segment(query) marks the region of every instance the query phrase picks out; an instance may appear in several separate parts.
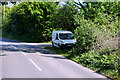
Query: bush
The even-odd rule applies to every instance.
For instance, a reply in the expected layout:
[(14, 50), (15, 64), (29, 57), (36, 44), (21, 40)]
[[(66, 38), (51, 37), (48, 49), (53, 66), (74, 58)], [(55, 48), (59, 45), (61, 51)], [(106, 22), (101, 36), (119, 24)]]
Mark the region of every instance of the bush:
[[(81, 54), (81, 56), (79, 58), (79, 62), (85, 66), (86, 66), (93, 69), (97, 72), (102, 73), (100, 74), (105, 74), (106, 75), (114, 78), (118, 78), (119, 76), (118, 70), (119, 68), (118, 60), (120, 60), (120, 57), (118, 56), (120, 56), (117, 51), (117, 49), (113, 49), (107, 48), (106, 49), (98, 50), (96, 51), (92, 50), (88, 52)], [(107, 72), (109, 73), (106, 73)]]
[(89, 50), (93, 45), (96, 40), (96, 38), (93, 34), (95, 29), (95, 25), (90, 23), (90, 22), (86, 20), (87, 21), (82, 22), (85, 23), (81, 26), (77, 27), (75, 31), (74, 36), (77, 40), (77, 44), (76, 44), (74, 49), (73, 52), (77, 53), (75, 54), (80, 54), (81, 53)]
[(22, 41), (31, 42), (41, 42), (50, 41), (51, 39), (51, 35), (50, 35), (52, 31), (52, 27), (50, 26), (51, 22), (50, 20), (52, 16), (53, 12), (54, 14), (54, 9), (56, 9), (57, 4), (53, 4), (52, 2), (42, 2), (38, 3), (38, 2), (33, 3), (35, 2), (31, 2), (25, 3), (23, 2), (19, 4), (12, 8), (11, 9), (11, 10), (7, 12), (8, 14), (6, 19), (6, 23), (3, 28), (3, 31), (9, 34), (8, 35), (12, 34), (11, 35), (14, 40), (15, 39)]

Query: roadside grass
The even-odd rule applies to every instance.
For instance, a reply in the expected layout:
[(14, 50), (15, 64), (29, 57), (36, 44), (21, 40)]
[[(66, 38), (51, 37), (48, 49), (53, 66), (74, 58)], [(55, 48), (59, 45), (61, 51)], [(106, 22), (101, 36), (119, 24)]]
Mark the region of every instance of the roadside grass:
[(43, 47), (46, 49), (54, 52), (65, 57), (65, 58), (70, 59), (76, 62), (79, 62), (77, 60), (77, 56), (73, 54), (70, 54), (67, 52), (71, 50), (69, 48), (63, 49), (58, 48), (50, 46), (51, 47)]
[(71, 48), (68, 48), (62, 49), (50, 46), (51, 47), (43, 47), (46, 49), (54, 52), (65, 57), (66, 58), (70, 59), (78, 63), (79, 63), (78, 57), (80, 56), (74, 54), (70, 54), (71, 50)]
[(54, 49), (51, 45), (50, 47), (44, 47), (44, 48), (52, 51), (56, 53), (64, 56), (67, 57), (67, 56), (68, 52), (67, 54), (68, 51), (69, 50), (65, 49), (62, 50), (58, 48), (54, 47)]
[(107, 51), (109, 50), (97, 51), (96, 52), (92, 50), (92, 51), (87, 52), (80, 55), (75, 55), (73, 52), (72, 54), (70, 49), (64, 49), (56, 48), (51, 46), (49, 47), (45, 47), (45, 49), (47, 49), (63, 56), (80, 64), (95, 71), (96, 72), (101, 74), (111, 79), (120, 80), (119, 69), (118, 71), (119, 66), (118, 62), (117, 62), (119, 58), (120, 61), (120, 56), (117, 51), (113, 49), (114, 50)]
[(44, 43), (52, 43), (52, 41), (48, 41), (46, 42), (41, 42)]

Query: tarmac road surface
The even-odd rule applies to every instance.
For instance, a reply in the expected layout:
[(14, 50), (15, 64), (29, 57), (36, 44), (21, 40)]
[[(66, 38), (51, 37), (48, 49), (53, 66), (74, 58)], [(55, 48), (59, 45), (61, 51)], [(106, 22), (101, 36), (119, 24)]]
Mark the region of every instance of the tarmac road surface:
[(97, 78), (105, 79), (107, 78), (103, 76), (79, 64), (63, 57), (60, 55), (54, 53), (50, 51), (43, 49), (43, 47), (47, 46), (51, 46), (51, 44), (39, 43), (26, 43), (9, 39), (3, 38), (2, 37), (2, 42), (1, 40), (0, 44), (2, 44), (2, 53), (0, 57), (2, 58), (2, 77), (5, 78), (94, 78), (92, 79)]

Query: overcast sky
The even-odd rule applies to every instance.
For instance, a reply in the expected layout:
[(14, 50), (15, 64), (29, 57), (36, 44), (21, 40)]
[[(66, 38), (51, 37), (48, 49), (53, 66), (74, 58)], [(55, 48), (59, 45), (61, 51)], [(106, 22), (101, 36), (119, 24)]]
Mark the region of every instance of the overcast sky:
[[(14, 4), (10, 3), (10, 1), (8, 1), (8, 5), (6, 6), (11, 7), (13, 7), (13, 5)], [(18, 0), (16, 4), (18, 5), (19, 4)]]
[(12, 3), (8, 3), (7, 7), (8, 6), (9, 7), (13, 7), (13, 4)]
[[(13, 7), (13, 4), (9, 2), (8, 3), (7, 7), (8, 6), (9, 7)], [(64, 1), (59, 4), (65, 4)], [(77, 0), (73, 0), (76, 2), (77, 2), (79, 1)], [(79, 0), (81, 3), (82, 1), (83, 0)], [(18, 4), (19, 4), (18, 0), (17, 3)]]

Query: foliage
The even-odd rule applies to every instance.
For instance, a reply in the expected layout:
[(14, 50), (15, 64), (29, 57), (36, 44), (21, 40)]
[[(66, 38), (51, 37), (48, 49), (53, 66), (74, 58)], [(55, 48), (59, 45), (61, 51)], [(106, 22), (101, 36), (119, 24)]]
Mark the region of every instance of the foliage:
[(8, 33), (9, 33), (14, 37), (18, 36), (25, 39), (30, 42), (39, 42), (43, 41), (50, 40), (49, 36), (45, 33), (49, 33), (51, 30), (51, 28), (49, 26), (51, 15), (54, 11), (54, 7), (55, 9), (57, 5), (57, 3), (53, 3), (51, 2), (47, 3), (43, 2), (37, 3), (39, 2), (31, 2), (27, 3), (21, 3), (18, 5), (12, 8), (11, 12), (9, 14), (8, 19), (4, 28), (4, 30)]
[(51, 26), (55, 27), (53, 28), (55, 29), (62, 30), (60, 29), (65, 30), (66, 30), (74, 32), (74, 30), (76, 27), (77, 26), (73, 24), (75, 23), (74, 15), (78, 12), (77, 9), (76, 10), (74, 6), (73, 8), (73, 4), (68, 2), (67, 1), (66, 5), (61, 6), (60, 5), (58, 9), (54, 14), (52, 18), (52, 22)]
[[(118, 15), (117, 17), (118, 11), (112, 12), (115, 10), (108, 9), (109, 4), (110, 5), (113, 5), (114, 3), (114, 7), (118, 8), (118, 4), (117, 2), (113, 3), (103, 3), (105, 2), (101, 3), (95, 2), (96, 3), (88, 2), (83, 3), (86, 5), (82, 6), (84, 5), (80, 3), (74, 3), (76, 4), (80, 6), (81, 6), (80, 11), (81, 12), (78, 12), (75, 16), (74, 14), (75, 22), (74, 24), (78, 26), (77, 27), (75, 31), (74, 30), (75, 34), (75, 37), (77, 40), (78, 41), (75, 48), (73, 48), (73, 51), (75, 54), (82, 53), (93, 48), (95, 49), (110, 47), (112, 48), (113, 47), (117, 48), (118, 47), (117, 44), (118, 40), (117, 38), (118, 28), (119, 30), (118, 21)], [(106, 7), (107, 9), (104, 8)], [(113, 14), (115, 15), (112, 15)]]
[(76, 5), (80, 11), (80, 14), (78, 15), (82, 15), (85, 17), (83, 18), (87, 20), (91, 20), (91, 21), (95, 23), (93, 24), (98, 24), (101, 26), (98, 26), (99, 28), (104, 30), (105, 26), (107, 28), (105, 29), (110, 29), (113, 33), (113, 34), (118, 31), (119, 26), (118, 25), (118, 21), (119, 11), (118, 11), (120, 6), (118, 2), (83, 2), (83, 4), (75, 2), (74, 5)]
[[(55, 48), (51, 47), (46, 47), (44, 48), (52, 51), (56, 53), (67, 57), (68, 51), (68, 49), (64, 49), (62, 50), (58, 48), (54, 47)], [(64, 54), (63, 55), (63, 53), (64, 53)]]
[[(47, 48), (59, 54), (59, 50), (60, 52), (60, 54), (64, 55), (66, 57), (75, 61), (100, 73), (110, 77), (118, 79), (119, 77), (119, 65), (118, 63), (120, 59), (120, 55), (118, 52), (118, 40), (117, 36), (119, 27), (118, 24), (118, 4), (117, 2), (113, 3), (108, 3), (110, 2), (104, 3), (105, 2), (101, 3), (95, 2), (96, 3), (88, 2), (84, 2), (85, 6), (81, 4), (77, 4), (79, 8), (80, 11), (75, 14), (74, 15), (74, 23), (75, 27), (77, 27), (74, 31), (74, 36), (77, 40), (77, 44), (70, 50), (67, 50), (67, 52), (62, 51), (58, 49), (57, 50), (52, 48)], [(114, 5), (115, 6), (110, 6), (110, 5)], [(80, 5), (81, 7), (81, 8), (79, 7)], [(110, 7), (112, 8), (109, 8)]]
[(72, 52), (68, 49), (60, 50), (62, 49), (50, 47), (45, 47), (45, 49), (47, 49), (57, 53), (58, 54), (63, 55), (65, 57), (75, 61), (83, 65), (92, 69), (97, 72), (113, 78), (118, 79), (119, 77), (119, 70), (118, 72), (119, 68), (119, 64), (118, 63), (120, 59), (120, 54), (118, 54), (118, 52), (116, 48), (112, 49), (114, 48), (105, 48), (101, 50), (98, 50), (94, 51), (96, 50), (91, 50), (82, 54), (78, 55), (77, 55), (73, 53), (70, 53)]
[(75, 31), (74, 36), (77, 40), (77, 44), (76, 44), (74, 49), (76, 50), (74, 50), (76, 54), (79, 54), (84, 52), (85, 51), (89, 50), (90, 48), (90, 46), (91, 48), (96, 40), (94, 35), (93, 34), (95, 29), (95, 25), (90, 23), (89, 21), (85, 20), (83, 20), (81, 26), (77, 27)]
[[(106, 74), (104, 75), (110, 76), (114, 78), (118, 78), (119, 77), (118, 70), (118, 60), (120, 59), (119, 55), (120, 56), (117, 52), (116, 49), (114, 49), (106, 48), (106, 49), (95, 51), (93, 50), (86, 53), (82, 54), (81, 55), (79, 58), (79, 62), (85, 66), (89, 67), (93, 69), (97, 72), (101, 73), (102, 74)], [(106, 73), (106, 72), (110, 72), (111, 73)]]
[(1, 15), (2, 11), (2, 6), (0, 6), (0, 28), (2, 25), (2, 13)]
[(95, 20), (93, 19), (98, 18), (99, 21), (100, 19), (99, 18), (102, 14), (103, 16), (103, 13), (110, 15), (113, 15), (111, 16), (116, 17), (118, 14), (119, 3), (117, 2), (83, 2), (83, 4), (75, 2), (75, 5), (78, 6), (78, 7), (81, 11), (83, 14), (84, 16), (85, 14), (85, 19), (90, 19)]
[(71, 59), (100, 73), (108, 76), (114, 78), (118, 78), (120, 74), (119, 72), (120, 72), (118, 61), (120, 60), (120, 54), (118, 54), (118, 40), (117, 36), (119, 29), (118, 22), (118, 15), (119, 17), (118, 9), (120, 6), (117, 2), (83, 2), (83, 4), (79, 2), (68, 2), (67, 1), (65, 5), (57, 5), (60, 3), (48, 2), (35, 2), (23, 3), (23, 2), (18, 5), (17, 5), (12, 8), (6, 8), (6, 23), (3, 27), (3, 32), (7, 32), (8, 35), (9, 33), (9, 37), (12, 38), (29, 42), (43, 42), (50, 41), (51, 39), (51, 34), (53, 30), (68, 30), (73, 32), (74, 36), (77, 40), (77, 44), (71, 49), (67, 49), (61, 50), (57, 48), (48, 47), (45, 49), (49, 49), (59, 54), (61, 54), (70, 59)]
[(103, 28), (105, 29), (97, 29), (95, 30), (93, 35), (96, 36), (96, 41), (93, 46), (92, 48), (94, 48), (94, 50), (105, 48), (109, 47), (110, 48), (118, 48), (118, 39), (117, 35), (116, 37), (117, 33), (116, 34), (114, 30), (114, 34), (113, 31), (109, 30), (111, 29)]

